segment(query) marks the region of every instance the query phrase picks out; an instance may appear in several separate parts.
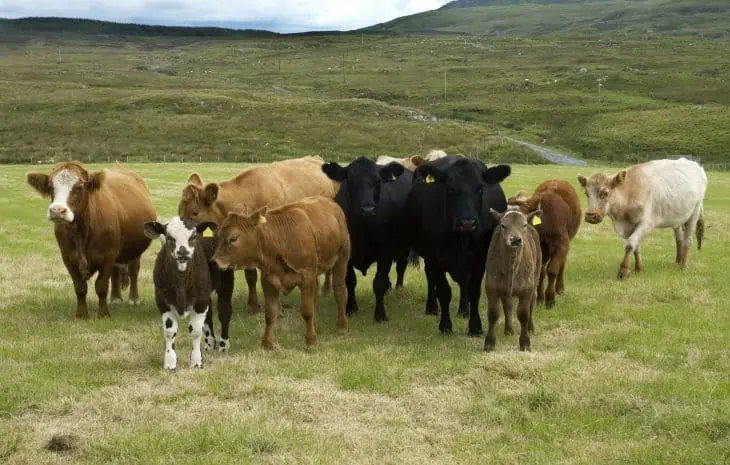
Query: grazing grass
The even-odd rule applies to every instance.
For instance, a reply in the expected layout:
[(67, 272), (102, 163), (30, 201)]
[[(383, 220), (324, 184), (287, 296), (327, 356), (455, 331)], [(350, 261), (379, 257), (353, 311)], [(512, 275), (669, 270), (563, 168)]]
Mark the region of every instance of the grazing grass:
[[(48, 204), (23, 183), (23, 173), (37, 167), (5, 166), (0, 173), (0, 328), (0, 462), (7, 464), (122, 464), (217, 463), (500, 464), (717, 464), (730, 462), (730, 353), (727, 343), (730, 325), (727, 315), (730, 224), (725, 210), (730, 200), (730, 175), (712, 172), (706, 202), (707, 239), (703, 251), (692, 250), (688, 270), (681, 272), (675, 267), (672, 233), (665, 230), (652, 233), (643, 246), (646, 271), (622, 283), (614, 280), (623, 247), (608, 225), (583, 225), (573, 244), (566, 276), (567, 291), (553, 310), (538, 307), (532, 353), (518, 353), (516, 336), (498, 335), (496, 353), (482, 353), (483, 339), (466, 337), (466, 321), (455, 318), (455, 335), (444, 337), (437, 333), (438, 319), (424, 315), (425, 283), (422, 270), (409, 269), (405, 289), (387, 295), (389, 323), (373, 324), (370, 276), (359, 281), (360, 314), (351, 318), (347, 336), (336, 337), (334, 298), (322, 297), (318, 314), (320, 346), (305, 351), (303, 321), (290, 309), (277, 323), (278, 350), (271, 352), (258, 348), (264, 316), (245, 313), (245, 281), (237, 275), (230, 354), (206, 353), (202, 372), (185, 368), (191, 343), (186, 333), (176, 342), (181, 367), (173, 374), (162, 369), (164, 342), (160, 319), (153, 302), (151, 273), (157, 242), (143, 257), (140, 307), (112, 306), (112, 319), (83, 321), (72, 320), (75, 297), (44, 214)], [(160, 217), (173, 216), (183, 183), (192, 170), (209, 179), (223, 179), (239, 172), (243, 164), (131, 164), (148, 182)], [(513, 165), (513, 174), (504, 184), (507, 193), (529, 189), (548, 177), (575, 180), (578, 168)], [(296, 305), (299, 297), (295, 290), (284, 302)]]
[(155, 37), (27, 35), (11, 34), (0, 45), (0, 163), (34, 163), (39, 160), (130, 161), (199, 161), (260, 162), (311, 154), (347, 160), (363, 154), (404, 156), (424, 153), (434, 147), (489, 159), (534, 164), (539, 157), (501, 141), (500, 133), (555, 147), (582, 158), (621, 163), (683, 153), (700, 157), (704, 163), (728, 164), (727, 149), (730, 144), (730, 93), (726, 92), (730, 71), (728, 40), (648, 35), (615, 35), (528, 39), (516, 37), (461, 36), (386, 36), (374, 34), (225, 40)]

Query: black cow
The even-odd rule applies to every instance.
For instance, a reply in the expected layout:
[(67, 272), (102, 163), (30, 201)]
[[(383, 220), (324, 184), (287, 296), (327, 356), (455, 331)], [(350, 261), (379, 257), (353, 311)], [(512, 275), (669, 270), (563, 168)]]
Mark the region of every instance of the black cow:
[(409, 251), (402, 227), (406, 200), (410, 189), (413, 174), (397, 162), (381, 166), (366, 158), (360, 157), (344, 168), (335, 162), (325, 163), (322, 168), (325, 174), (335, 181), (341, 182), (341, 187), (335, 199), (345, 213), (351, 240), (351, 257), (349, 262), (346, 281), (348, 296), (346, 308), (349, 315), (358, 311), (355, 290), (357, 282), (354, 269), (359, 270), (364, 276), (370, 266), (377, 261), (377, 269), (373, 284), (376, 303), (374, 318), (377, 322), (388, 320), (385, 309), (384, 297), (391, 284), (388, 276), (393, 262), (397, 262), (397, 278), (396, 287), (402, 287)]
[(496, 223), (489, 213), (490, 207), (502, 213), (507, 207), (504, 193), (498, 183), (510, 175), (511, 169), (506, 164), (490, 168), (480, 161), (456, 156), (449, 156), (419, 166), (414, 173), (412, 187), (408, 197), (406, 209), (406, 229), (409, 245), (424, 259), (428, 285), (428, 293), (426, 307), (426, 314), (438, 314), (437, 298), (442, 312), (439, 328), (442, 333), (451, 333), (452, 327), (449, 306), (451, 298), (451, 289), (446, 278), (446, 271), (460, 285), (460, 314), (469, 314), (469, 335), (476, 336), (483, 334), (479, 310), (482, 280), (485, 272), (487, 252)]

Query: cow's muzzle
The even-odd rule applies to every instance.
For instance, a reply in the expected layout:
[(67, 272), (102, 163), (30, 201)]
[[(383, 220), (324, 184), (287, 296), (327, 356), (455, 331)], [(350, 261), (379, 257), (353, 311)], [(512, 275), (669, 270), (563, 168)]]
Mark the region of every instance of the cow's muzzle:
[(476, 218), (470, 217), (468, 218), (462, 218), (458, 220), (455, 228), (457, 232), (464, 233), (472, 233), (476, 231), (478, 226), (478, 222)]
[(370, 217), (374, 216), (376, 213), (376, 206), (374, 205), (365, 205), (361, 207), (361, 213), (363, 216)]
[(71, 213), (65, 206), (54, 205), (48, 208), (48, 218), (49, 220), (57, 223), (72, 222), (72, 218)]
[(509, 243), (510, 247), (514, 248), (514, 249), (518, 248), (522, 246), (523, 242), (522, 238), (518, 236), (514, 236), (510, 238)]
[(585, 215), (585, 220), (587, 223), (594, 224), (598, 224), (602, 222), (604, 216), (602, 213), (593, 211), (588, 211)]

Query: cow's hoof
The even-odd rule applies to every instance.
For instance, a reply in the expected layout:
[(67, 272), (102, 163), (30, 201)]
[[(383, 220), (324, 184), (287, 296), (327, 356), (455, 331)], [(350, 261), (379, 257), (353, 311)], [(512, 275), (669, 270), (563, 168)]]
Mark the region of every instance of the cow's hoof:
[(556, 294), (559, 295), (563, 295), (565, 291), (564, 288), (556, 288)]
[(276, 348), (275, 347), (272, 341), (264, 340), (262, 340), (261, 345), (265, 350), (273, 350)]
[(357, 314), (359, 312), (359, 308), (357, 307), (351, 307), (353, 308), (348, 308), (346, 309), (346, 313), (349, 317), (350, 316)]
[(484, 333), (482, 329), (480, 328), (476, 329), (470, 329), (468, 332), (468, 336), (471, 337), (480, 337), (484, 335)]
[(230, 348), (230, 344), (229, 340), (221, 338), (218, 345), (218, 351), (222, 353), (224, 352), (228, 352)]
[(87, 311), (87, 313), (82, 313), (76, 312), (74, 316), (75, 316), (75, 318), (83, 320), (87, 320), (89, 319), (89, 315)]
[(628, 278), (630, 274), (630, 269), (626, 268), (621, 268), (619, 271), (617, 278), (620, 280), (624, 280)]
[(110, 300), (110, 305), (112, 305), (123, 304), (123, 299), (120, 297), (112, 297)]
[(485, 343), (484, 350), (486, 352), (493, 352), (495, 347), (495, 344), (493, 343)]
[(374, 321), (377, 323), (384, 322), (388, 322), (389, 320), (385, 314), (378, 314), (376, 313), (374, 317)]
[(108, 318), (112, 317), (111, 316), (109, 312), (107, 311), (103, 312), (98, 312), (97, 315), (97, 319)]
[(202, 361), (196, 362), (192, 362), (191, 360), (190, 368), (193, 369), (202, 369), (203, 367)]
[(140, 305), (140, 301), (139, 298), (133, 299), (130, 298), (128, 302), (129, 305), (132, 306), (138, 306)]
[(428, 315), (439, 315), (439, 308), (436, 306), (432, 307), (427, 307), (425, 311), (425, 314)]
[(441, 334), (448, 335), (449, 335), (453, 333), (453, 329), (451, 325), (447, 326), (440, 326), (439, 329), (441, 333)]
[(511, 327), (505, 327), (504, 334), (507, 336), (514, 335), (514, 329)]
[(555, 298), (546, 300), (545, 305), (546, 308), (548, 309), (552, 308), (555, 304)]
[(262, 310), (261, 306), (257, 304), (248, 304), (247, 307), (247, 312), (250, 314), (256, 314), (261, 312)]

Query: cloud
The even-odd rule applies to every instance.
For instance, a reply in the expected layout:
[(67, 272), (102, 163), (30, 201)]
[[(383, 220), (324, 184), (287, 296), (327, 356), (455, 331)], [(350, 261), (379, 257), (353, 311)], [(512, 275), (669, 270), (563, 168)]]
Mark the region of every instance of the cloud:
[(355, 29), (390, 20), (397, 17), (438, 8), (449, 0), (149, 0), (0, 0), (0, 17), (51, 16), (86, 18), (124, 22), (131, 21), (160, 24), (196, 25), (213, 24), (271, 24), (273, 29), (282, 32), (335, 29), (340, 30)]

